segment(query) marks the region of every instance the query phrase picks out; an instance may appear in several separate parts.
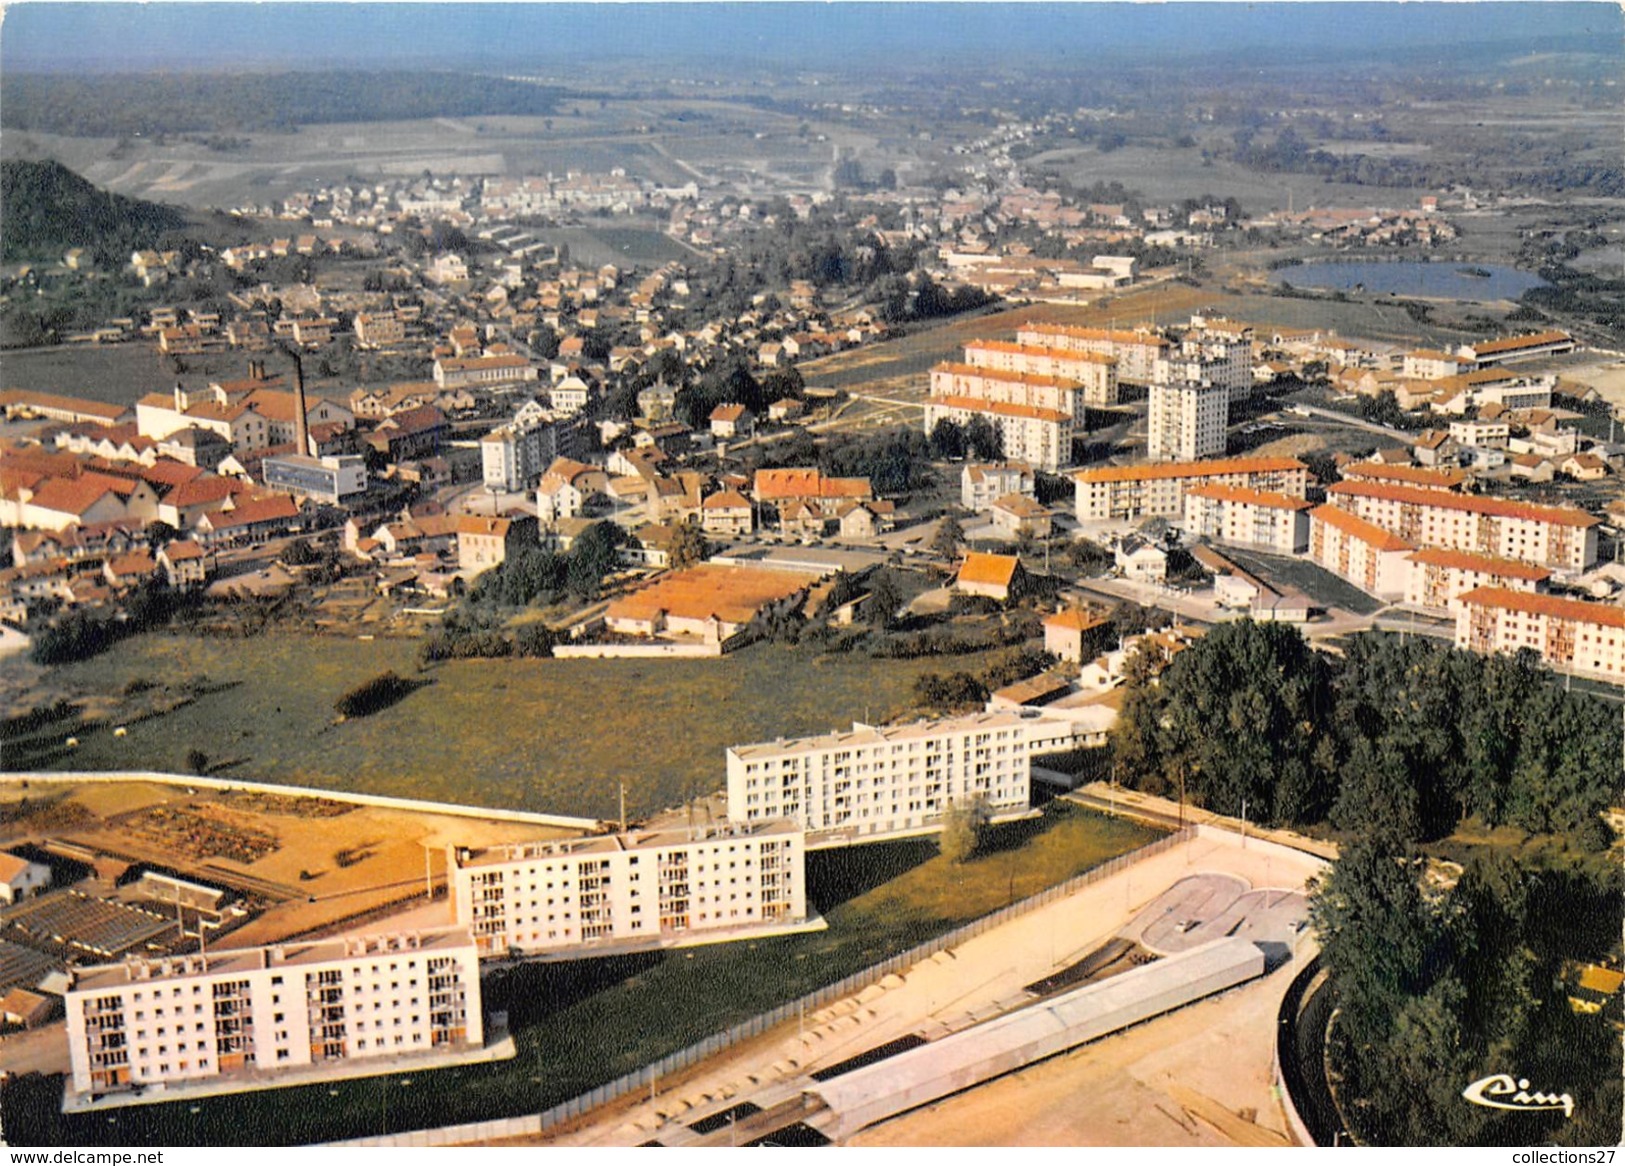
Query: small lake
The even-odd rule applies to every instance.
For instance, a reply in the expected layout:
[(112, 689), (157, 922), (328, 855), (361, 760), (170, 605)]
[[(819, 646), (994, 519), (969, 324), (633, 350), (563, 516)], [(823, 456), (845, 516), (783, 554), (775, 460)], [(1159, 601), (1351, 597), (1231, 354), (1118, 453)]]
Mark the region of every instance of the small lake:
[(1546, 283), (1536, 275), (1510, 267), (1450, 262), (1317, 262), (1276, 269), (1272, 278), (1296, 287), (1352, 292), (1359, 286), (1365, 293), (1471, 301), (1515, 300), (1526, 291)]

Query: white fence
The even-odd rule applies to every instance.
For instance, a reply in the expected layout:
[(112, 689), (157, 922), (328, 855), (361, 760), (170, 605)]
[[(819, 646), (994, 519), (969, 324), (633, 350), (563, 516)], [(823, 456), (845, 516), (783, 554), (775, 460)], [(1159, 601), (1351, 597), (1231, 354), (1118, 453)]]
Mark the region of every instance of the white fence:
[[(521, 1134), (539, 1134), (628, 1094), (651, 1092), (661, 1078), (676, 1073), (743, 1041), (749, 1040), (805, 1013), (852, 995), (891, 974), (909, 969), (939, 952), (961, 944), (989, 930), (1073, 894), (1083, 888), (1174, 847), (1196, 834), (1188, 827), (1058, 884), (767, 1012), (758, 1015), (536, 1115), (512, 1120), (527, 1123)], [(510, 1135), (477, 1133), (491, 1122), (471, 1124), (333, 1144), (364, 1146), (453, 1145), (457, 1142), (411, 1140), (429, 1136), (477, 1141)]]
[(597, 829), (602, 823), (597, 819), (478, 807), (289, 785), (147, 771), (59, 772), (0, 772), (0, 783), (104, 783), (145, 782), (224, 791), (248, 791), (292, 797), (308, 797), (404, 811), (587, 830)]
[(553, 657), (561, 659), (592, 658), (720, 658), (724, 653), (724, 646), (720, 643), (693, 644), (655, 643), (641, 644), (587, 644), (556, 645), (552, 650)]

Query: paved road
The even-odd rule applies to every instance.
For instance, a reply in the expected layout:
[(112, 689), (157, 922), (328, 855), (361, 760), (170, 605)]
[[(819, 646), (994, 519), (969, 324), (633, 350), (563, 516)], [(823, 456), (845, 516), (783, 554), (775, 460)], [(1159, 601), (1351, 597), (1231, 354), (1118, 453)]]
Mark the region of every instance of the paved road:
[(1316, 983), (1316, 974), (1321, 968), (1318, 954), (1291, 985), (1282, 1003), (1278, 1033), (1278, 1057), (1284, 1084), (1317, 1146), (1326, 1147), (1351, 1144), (1351, 1137), (1342, 1122), (1325, 1075), (1325, 1036), (1332, 1005), (1332, 993), (1325, 979)]

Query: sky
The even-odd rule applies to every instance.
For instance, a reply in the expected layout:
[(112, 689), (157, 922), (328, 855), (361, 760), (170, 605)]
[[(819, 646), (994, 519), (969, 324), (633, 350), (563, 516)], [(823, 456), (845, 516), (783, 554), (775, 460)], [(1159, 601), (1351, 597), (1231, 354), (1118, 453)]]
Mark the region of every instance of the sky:
[(1491, 41), (1533, 44), (1553, 37), (1619, 47), (1622, 9), (1614, 3), (1157, 3), (1153, 4), (955, 3), (380, 3), (193, 3), (79, 3), (26, 0), (6, 6), (0, 28), (0, 69), (134, 71), (360, 66), (369, 68), (442, 66), (554, 73), (574, 61), (643, 58), (664, 61), (790, 61), (813, 68), (889, 60), (930, 60), (977, 52), (1086, 61), (1090, 52), (1136, 53), (1153, 44), (1162, 53), (1333, 49), (1356, 44), (1380, 50)]

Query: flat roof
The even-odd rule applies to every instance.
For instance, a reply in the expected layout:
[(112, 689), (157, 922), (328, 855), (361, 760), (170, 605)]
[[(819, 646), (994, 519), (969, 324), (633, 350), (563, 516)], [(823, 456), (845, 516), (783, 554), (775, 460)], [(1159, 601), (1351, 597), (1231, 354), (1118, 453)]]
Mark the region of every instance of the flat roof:
[(444, 952), (473, 946), (472, 934), (467, 927), (452, 927), (383, 935), (353, 936), (179, 956), (162, 959), (131, 958), (119, 963), (71, 969), (73, 980), (70, 991), (91, 992), (142, 982), (163, 983), (283, 967), (302, 967), (370, 956), (416, 952)]
[[(1068, 1033), (1076, 1033), (1080, 1044), (1112, 1031), (1113, 1017), (1138, 1014), (1151, 1015), (1188, 1002), (1173, 995), (1190, 985), (1227, 973), (1245, 978), (1263, 971), (1262, 951), (1248, 939), (1226, 938), (1152, 963), (960, 1031), (869, 1066), (820, 1082), (813, 1089), (835, 1112), (861, 1111), (880, 1099), (895, 1098), (907, 1108), (936, 1098), (926, 1093), (939, 1083), (946, 1085), (942, 1092), (956, 1091), (991, 1076), (995, 1064), (1007, 1070), (1030, 1062), (1029, 1050), (1063, 1040), (1049, 1051), (1059, 1051)], [(1176, 1000), (1167, 1007), (1157, 1007), (1157, 1002)]]
[(873, 726), (855, 722), (851, 731), (837, 731), (798, 738), (731, 746), (727, 752), (745, 761), (757, 757), (812, 753), (842, 746), (857, 746), (925, 739), (961, 732), (995, 730), (1023, 725), (1062, 723), (1027, 710), (1007, 710), (996, 712), (983, 712), (936, 720), (918, 720), (904, 725)]
[(529, 860), (543, 860), (572, 856), (641, 851), (802, 833), (802, 827), (790, 819), (776, 819), (764, 822), (713, 824), (688, 829), (680, 827), (649, 831), (637, 831), (544, 842), (528, 842), (497, 845), (480, 849), (454, 848), (456, 865), (460, 868), (496, 865)]

